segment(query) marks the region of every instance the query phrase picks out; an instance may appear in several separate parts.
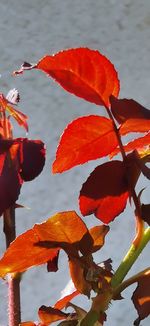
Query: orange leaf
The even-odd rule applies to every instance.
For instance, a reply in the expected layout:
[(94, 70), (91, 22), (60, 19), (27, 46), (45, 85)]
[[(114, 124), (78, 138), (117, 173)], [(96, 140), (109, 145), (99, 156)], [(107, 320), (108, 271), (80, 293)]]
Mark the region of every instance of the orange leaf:
[(73, 282), (77, 290), (81, 293), (90, 297), (90, 292), (92, 288), (90, 283), (86, 281), (85, 276), (85, 269), (80, 260), (75, 258), (71, 258), (69, 261), (70, 274)]
[(26, 130), (27, 132), (28, 130), (28, 126), (27, 121), (28, 117), (26, 115), (19, 111), (15, 109), (14, 108), (11, 104), (10, 106), (10, 102), (5, 98), (3, 94), (0, 94), (0, 104), (4, 110), (8, 111), (10, 115), (14, 117), (14, 118), (18, 123), (19, 125), (24, 127)]
[(100, 158), (109, 154), (118, 144), (117, 138), (113, 129), (113, 124), (111, 120), (104, 117), (100, 117), (95, 115), (89, 115), (91, 116), (82, 117), (75, 120), (68, 125), (63, 134), (60, 141), (57, 151), (56, 155), (56, 159), (53, 164), (53, 173), (62, 172), (71, 168), (79, 164), (82, 164), (88, 161)]
[[(45, 222), (41, 224), (35, 224), (33, 228), (27, 231), (18, 237), (11, 244), (0, 261), (0, 276), (3, 277), (8, 273), (21, 272), (33, 266), (43, 264), (52, 259), (56, 256), (60, 247), (69, 251), (72, 252), (74, 248), (78, 250), (80, 241), (84, 235), (87, 231), (86, 225), (83, 222), (79, 217), (74, 211), (70, 211), (56, 214), (50, 218)], [(40, 243), (44, 243), (44, 245), (40, 247)]]
[(104, 244), (105, 235), (107, 234), (109, 230), (109, 226), (105, 225), (98, 225), (100, 226), (95, 226), (90, 229), (89, 232), (93, 240), (92, 252), (94, 252), (100, 250), (101, 248)]
[(133, 294), (132, 299), (135, 307), (138, 313), (139, 317), (135, 320), (134, 325), (136, 326), (140, 325), (140, 321), (144, 319), (150, 315), (150, 285), (150, 271), (149, 271), (142, 277), (140, 277), (137, 288), (136, 289)]
[(96, 104), (101, 105), (109, 106), (109, 98), (111, 94), (117, 97), (119, 92), (119, 82), (118, 78), (117, 73), (113, 65), (107, 58), (97, 51), (86, 48), (76, 48), (62, 51), (53, 55), (48, 55), (44, 57), (35, 65), (31, 65), (27, 63), (22, 65), (21, 69), (13, 73), (16, 74), (23, 73), (24, 70), (30, 70), (35, 68), (44, 71), (48, 75), (55, 79), (64, 89), (88, 101)]
[(48, 325), (49, 325), (54, 322), (59, 320), (68, 319), (66, 318), (70, 315), (67, 313), (65, 313), (57, 309), (51, 307), (47, 307), (43, 305), (43, 306), (40, 307), (38, 313), (40, 319), (45, 326)]
[[(142, 150), (143, 150), (144, 147), (149, 146), (150, 142), (150, 133), (149, 133), (144, 136), (136, 139), (132, 141), (125, 145), (124, 144), (124, 148), (125, 152), (129, 152), (135, 150), (135, 149), (139, 151)], [(116, 148), (110, 155), (111, 158), (116, 155), (120, 152), (120, 148)]]
[(150, 131), (150, 120), (144, 119), (141, 121), (141, 119), (131, 119), (127, 120), (125, 123), (124, 122), (121, 126), (119, 130), (120, 134), (122, 135), (126, 135), (127, 133), (134, 132), (146, 132)]
[(124, 210), (126, 206), (127, 200), (129, 195), (127, 182), (126, 177), (126, 170), (123, 162), (119, 161), (111, 161), (113, 162), (108, 162), (101, 165), (96, 168), (91, 174), (87, 180), (83, 185), (80, 194), (79, 201), (81, 213), (85, 216), (94, 213), (97, 218), (98, 218), (106, 224), (110, 222)]
[(32, 229), (27, 231), (23, 234), (17, 237), (11, 244), (0, 261), (0, 276), (3, 277), (8, 273), (21, 272), (33, 266), (34, 266), (46, 263), (49, 260), (54, 258), (57, 253), (58, 249), (49, 249), (43, 248), (36, 246), (36, 243), (40, 240), (41, 240), (38, 235), (33, 228), (33, 231)]
[(37, 325), (41, 326), (38, 324), (38, 325), (31, 321), (26, 321), (28, 322), (22, 322), (18, 325), (23, 326), (39, 326)]

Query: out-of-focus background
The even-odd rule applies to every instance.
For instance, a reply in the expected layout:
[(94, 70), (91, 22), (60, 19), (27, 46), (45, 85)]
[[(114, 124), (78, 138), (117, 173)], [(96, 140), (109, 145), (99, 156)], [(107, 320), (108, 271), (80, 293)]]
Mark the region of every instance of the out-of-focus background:
[[(36, 71), (28, 72), (22, 76), (14, 78), (10, 76), (10, 72), (17, 69), (23, 61), (36, 62), (47, 53), (51, 54), (63, 49), (74, 47), (85, 46), (99, 50), (109, 58), (114, 64), (119, 73), (121, 84), (121, 90), (120, 97), (134, 98), (145, 106), (149, 106), (150, 86), (150, 0), (100, 0), (96, 1), (88, 0), (81, 1), (77, 0), (0, 0), (0, 72), (2, 76), (0, 80), (0, 91), (6, 95), (8, 90), (15, 87), (19, 89), (21, 97), (19, 109), (29, 116), (29, 137), (35, 139), (41, 138), (47, 145), (47, 160), (45, 168), (40, 177), (29, 183), (24, 184), (20, 198), (18, 202), (32, 209), (17, 209), (17, 234), (23, 232), (37, 223), (41, 222), (58, 211), (69, 210), (78, 210), (78, 194), (82, 184), (94, 168), (99, 162), (94, 161), (60, 175), (51, 175), (51, 164), (54, 159), (58, 139), (64, 128), (72, 119), (83, 115), (104, 113), (103, 109), (75, 97), (65, 92), (51, 80), (46, 77), (42, 72)], [(53, 305), (60, 296), (60, 292), (65, 286), (69, 279), (66, 256), (62, 253), (60, 257), (60, 270), (56, 273), (47, 273), (46, 266), (37, 267), (26, 272), (21, 285), (22, 321), (31, 320), (37, 320), (37, 310), (42, 305)], [(134, 220), (132, 211), (128, 206), (126, 212), (117, 218), (111, 225), (111, 233), (107, 236), (106, 245), (96, 256), (97, 263), (112, 256), (114, 269), (118, 267), (119, 262), (128, 249), (130, 240), (134, 237)], [(114, 302), (109, 309), (106, 325), (113, 326), (124, 326), (131, 325), (136, 316), (136, 312), (130, 299), (133, 288), (123, 293), (126, 300)], [(7, 326), (7, 286), (4, 280), (0, 280), (0, 326)], [(148, 247), (132, 269), (130, 275), (148, 266)], [(4, 238), (2, 230), (2, 218), (0, 224), (0, 250), (1, 256), (5, 249)], [(97, 219), (92, 216), (84, 218), (88, 225), (99, 223)], [(78, 298), (75, 302), (88, 309), (88, 301)], [(148, 203), (149, 189), (147, 186), (143, 194), (143, 201)], [(143, 177), (138, 186), (139, 188), (147, 185), (147, 181)], [(17, 130), (16, 136), (26, 136), (23, 130)], [(150, 325), (148, 319), (142, 322), (143, 326)]]

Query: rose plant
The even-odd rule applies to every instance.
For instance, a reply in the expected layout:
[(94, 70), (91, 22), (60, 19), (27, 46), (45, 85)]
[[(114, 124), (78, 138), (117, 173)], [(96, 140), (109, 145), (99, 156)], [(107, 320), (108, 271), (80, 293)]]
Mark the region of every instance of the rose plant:
[[(141, 173), (148, 179), (150, 178), (150, 170), (146, 164), (150, 161), (150, 111), (132, 99), (119, 99), (120, 84), (117, 73), (112, 63), (98, 51), (86, 48), (76, 48), (62, 51), (53, 55), (46, 55), (35, 64), (24, 63), (21, 68), (13, 73), (14, 76), (22, 74), (28, 70), (39, 69), (55, 80), (67, 91), (98, 106), (105, 106), (106, 116), (98, 115), (90, 115), (77, 118), (66, 127), (60, 139), (52, 167), (52, 173), (61, 173), (81, 164), (107, 156), (108, 161), (97, 166), (81, 187), (79, 198), (79, 205), (82, 216), (95, 215), (98, 220), (98, 225), (88, 229), (82, 218), (74, 211), (59, 212), (40, 224), (35, 224), (33, 228), (20, 235), (16, 239), (15, 228), (15, 209), (20, 205), (16, 204), (23, 182), (30, 181), (39, 175), (44, 167), (45, 159), (45, 146), (41, 140), (30, 140), (26, 138), (13, 138), (11, 116), (15, 119), (22, 128), (28, 129), (27, 117), (15, 108), (18, 103), (19, 95), (16, 90), (9, 92), (7, 96), (0, 94), (0, 212), (4, 220), (4, 230), (6, 238), (7, 249), (0, 261), (0, 276), (7, 279), (9, 290), (9, 326), (23, 325), (28, 326), (47, 326), (58, 321), (58, 325), (75, 326), (100, 326), (107, 322), (107, 316), (109, 305), (112, 300), (120, 300), (124, 289), (133, 284), (138, 283), (132, 297), (138, 316), (133, 325), (139, 326), (142, 320), (150, 315), (150, 268), (141, 271), (129, 278), (124, 279), (134, 263), (150, 240), (150, 204), (142, 203), (141, 196), (143, 189), (137, 194), (136, 185)], [(29, 321), (21, 321), (19, 293), (19, 286), (22, 272), (33, 266), (46, 264), (49, 272), (58, 271), (59, 250), (64, 250), (68, 258), (68, 266), (74, 287), (72, 291), (56, 302), (53, 307), (41, 306), (38, 311), (39, 322)], [(111, 232), (111, 222), (125, 210), (128, 201), (134, 205), (135, 227), (135, 236), (126, 255), (116, 271), (113, 271), (111, 258), (98, 265), (94, 260), (93, 253), (101, 249), (105, 242), (106, 233)], [(76, 295), (86, 295), (91, 302), (91, 307), (88, 312), (70, 302)], [(134, 138), (124, 145), (124, 136), (130, 133), (142, 135)], [(73, 312), (64, 312), (63, 308), (71, 307)], [(121, 154), (121, 159), (114, 158), (117, 154)]]

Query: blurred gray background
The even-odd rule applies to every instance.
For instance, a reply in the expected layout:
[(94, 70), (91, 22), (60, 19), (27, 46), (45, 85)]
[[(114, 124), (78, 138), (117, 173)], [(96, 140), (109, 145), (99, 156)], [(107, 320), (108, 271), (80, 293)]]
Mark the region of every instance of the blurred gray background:
[[(77, 98), (65, 92), (51, 80), (46, 77), (42, 72), (36, 71), (29, 72), (22, 76), (15, 78), (10, 77), (10, 73), (18, 68), (23, 61), (36, 62), (47, 53), (51, 54), (63, 49), (74, 47), (85, 46), (99, 50), (111, 60), (118, 71), (121, 82), (121, 90), (120, 97), (133, 98), (149, 108), (150, 80), (150, 0), (81, 0), (0, 0), (0, 72), (2, 76), (0, 80), (0, 91), (6, 95), (9, 89), (17, 87), (21, 95), (21, 101), (18, 108), (29, 116), (29, 137), (35, 139), (41, 138), (47, 144), (47, 159), (45, 168), (40, 177), (29, 183), (24, 184), (20, 198), (18, 202), (32, 209), (17, 209), (17, 233), (19, 234), (30, 228), (37, 222), (41, 222), (58, 211), (75, 209), (79, 214), (77, 198), (82, 184), (99, 161), (94, 161), (60, 175), (51, 175), (51, 164), (54, 159), (58, 139), (64, 128), (71, 120), (79, 116), (91, 114), (104, 114), (104, 109)], [(46, 265), (31, 269), (25, 274), (21, 285), (22, 321), (37, 320), (37, 311), (40, 305), (53, 305), (60, 296), (60, 292), (65, 286), (69, 279), (66, 256), (62, 253), (60, 257), (60, 270), (56, 273), (46, 273)], [(132, 210), (127, 206), (126, 212), (117, 218), (111, 226), (111, 233), (107, 236), (106, 245), (96, 256), (96, 262), (112, 257), (115, 270), (128, 249), (130, 241), (134, 236), (134, 219)], [(124, 326), (131, 325), (136, 316), (136, 312), (130, 299), (133, 288), (123, 293), (126, 300), (114, 302), (109, 309), (106, 325), (111, 326)], [(0, 284), (0, 326), (7, 326), (7, 284), (1, 279)], [(148, 266), (148, 247), (132, 269), (130, 275)], [(1, 218), (0, 233), (1, 231), (0, 254), (4, 252), (5, 248)], [(92, 216), (84, 218), (88, 225), (100, 223), (97, 219)], [(88, 301), (78, 297), (75, 302), (88, 309)], [(143, 194), (143, 202), (149, 202), (149, 188), (147, 187)], [(15, 135), (26, 137), (24, 131), (16, 128)], [(138, 186), (139, 188), (147, 186), (147, 182), (143, 177)], [(147, 319), (140, 324), (149, 326), (150, 322)]]

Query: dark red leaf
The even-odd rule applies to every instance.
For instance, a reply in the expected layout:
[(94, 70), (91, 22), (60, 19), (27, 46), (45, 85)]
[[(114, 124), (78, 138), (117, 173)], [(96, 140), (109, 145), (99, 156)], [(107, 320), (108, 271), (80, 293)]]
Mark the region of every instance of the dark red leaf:
[(111, 106), (111, 110), (116, 120), (121, 124), (130, 119), (141, 119), (141, 125), (142, 123), (142, 119), (146, 120), (150, 120), (150, 110), (147, 109), (134, 100), (132, 99), (118, 99), (113, 96), (111, 96), (110, 99)]
[(14, 140), (12, 139), (0, 139), (0, 155), (3, 154), (8, 151), (13, 144), (14, 144)]
[(50, 272), (57, 272), (58, 268), (58, 262), (59, 254), (59, 250), (57, 254), (53, 259), (52, 259), (47, 262), (47, 271)]
[(114, 149), (117, 147), (118, 143), (115, 133), (113, 129), (113, 124), (111, 120), (104, 117), (93, 115), (88, 116), (79, 118), (70, 123), (65, 130), (61, 138), (57, 151), (56, 155), (56, 159), (53, 164), (53, 173), (62, 172), (71, 168), (79, 164), (82, 164), (88, 161), (100, 158), (107, 155)]
[(13, 73), (16, 74), (23, 73), (24, 70), (30, 70), (35, 68), (43, 71), (50, 76), (56, 80), (64, 89), (88, 101), (96, 104), (101, 105), (109, 106), (109, 98), (111, 94), (117, 97), (119, 92), (119, 82), (118, 78), (117, 73), (113, 65), (107, 58), (97, 51), (86, 48), (77, 48), (75, 49), (70, 49), (62, 51), (54, 55), (48, 55), (43, 58), (35, 65), (26, 64), (22, 66), (20, 70)]
[(134, 324), (135, 326), (139, 326), (141, 321), (150, 315), (150, 276), (150, 271), (149, 271), (142, 277), (140, 277), (137, 288), (136, 289), (133, 294), (132, 299), (135, 307), (138, 313), (139, 317), (135, 320)]
[(137, 102), (131, 99), (118, 99), (111, 95), (110, 99), (112, 112), (116, 120), (121, 124), (120, 131), (121, 135), (124, 135), (130, 132), (148, 132), (150, 129), (150, 110), (147, 109), (141, 105)]
[(81, 213), (85, 216), (94, 213), (97, 218), (98, 218), (106, 224), (112, 221), (117, 216), (125, 209), (128, 197), (129, 196), (127, 180), (126, 179), (126, 169), (122, 161), (113, 161), (112, 162), (108, 162), (101, 165), (96, 168), (91, 174), (87, 180), (83, 185), (80, 194), (79, 201)]
[(0, 215), (2, 215), (5, 210), (11, 206), (14, 205), (19, 196), (22, 183), (22, 180), (19, 174), (14, 162), (10, 162), (10, 158), (5, 153), (0, 155), (1, 174), (0, 175)]
[(26, 181), (30, 181), (37, 177), (41, 172), (43, 169), (45, 162), (45, 150), (44, 143), (40, 140), (30, 140), (23, 138), (25, 139), (18, 139), (18, 142), (20, 142), (20, 174), (23, 180)]
[(150, 227), (150, 204), (142, 204), (141, 207), (142, 215), (142, 219), (146, 222), (147, 222)]
[(43, 306), (40, 307), (38, 313), (40, 319), (44, 325), (49, 325), (54, 322), (59, 320), (68, 319), (66, 318), (70, 315), (67, 313), (65, 313), (57, 309), (51, 307), (47, 307), (43, 305)]

